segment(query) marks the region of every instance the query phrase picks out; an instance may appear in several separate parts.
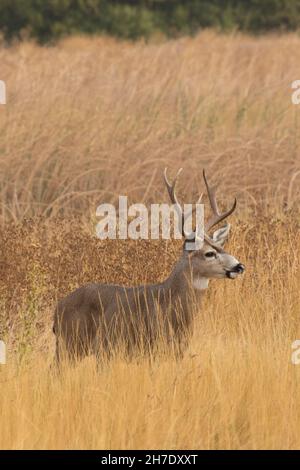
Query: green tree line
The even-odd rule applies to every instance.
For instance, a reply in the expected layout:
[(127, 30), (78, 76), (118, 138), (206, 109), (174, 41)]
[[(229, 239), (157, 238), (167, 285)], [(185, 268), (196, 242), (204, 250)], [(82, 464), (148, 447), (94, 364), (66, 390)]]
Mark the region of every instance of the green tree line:
[(7, 41), (15, 38), (32, 37), (43, 43), (50, 42), (63, 36), (78, 33), (92, 34), (103, 33), (127, 39), (135, 39), (141, 37), (148, 38), (159, 31), (170, 38), (185, 34), (194, 34), (203, 28), (212, 27), (223, 30), (237, 29), (254, 33), (276, 30), (296, 30), (300, 25), (300, 0), (134, 0), (130, 1), (122, 0), (0, 0), (0, 30)]

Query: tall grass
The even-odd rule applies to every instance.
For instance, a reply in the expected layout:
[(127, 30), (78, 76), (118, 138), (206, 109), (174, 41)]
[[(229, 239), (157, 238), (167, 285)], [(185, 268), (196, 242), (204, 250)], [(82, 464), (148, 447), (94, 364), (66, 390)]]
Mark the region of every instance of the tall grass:
[[(1, 425), (0, 448), (200, 448), (299, 448), (300, 398), (300, 367), (291, 363), (291, 344), (300, 335), (299, 262), (299, 222), (292, 216), (286, 216), (286, 220), (258, 218), (236, 224), (228, 250), (246, 264), (247, 270), (243, 278), (235, 281), (213, 280), (195, 319), (195, 330), (190, 344), (182, 360), (158, 355), (152, 360), (137, 357), (131, 362), (118, 355), (110, 362), (97, 371), (96, 362), (91, 356), (72, 368), (65, 364), (61, 376), (57, 376), (50, 367), (54, 357), (54, 336), (52, 332), (53, 305), (56, 298), (76, 285), (89, 281), (113, 281), (127, 284), (154, 281), (166, 277), (180, 250), (179, 243), (153, 245), (149, 242), (121, 242), (99, 243), (96, 256), (97, 241), (86, 235), (81, 224), (73, 227), (75, 234), (70, 241), (59, 224), (47, 222), (51, 238), (45, 241), (43, 230), (29, 231), (23, 226), (23, 238), (6, 241), (5, 247), (17, 246), (23, 258), (17, 273), (13, 272), (18, 258), (11, 253), (12, 266), (7, 268), (1, 282), (2, 299), (12, 291), (16, 293), (6, 304), (1, 324), (8, 347), (7, 365), (0, 366), (0, 378), (3, 392), (0, 396)], [(40, 264), (36, 265), (34, 250), (40, 250), (42, 239), (44, 243)], [(20, 291), (19, 282), (23, 275), (24, 281)], [(57, 242), (55, 257), (53, 239)]]
[(128, 44), (106, 39), (72, 38), (53, 48), (43, 48), (28, 43), (0, 49), (1, 77), (7, 83), (8, 105), (1, 107), (0, 122), (0, 196), (2, 221), (40, 214), (48, 215), (86, 213), (98, 201), (113, 202), (120, 193), (127, 193), (133, 201), (150, 201), (162, 197), (161, 172), (164, 166), (175, 167), (184, 166), (183, 184), (187, 195), (199, 188), (199, 171), (203, 166), (223, 184), (229, 194), (238, 192), (240, 203), (256, 209), (278, 210), (284, 206), (290, 208), (299, 201), (299, 160), (297, 152), (299, 141), (299, 108), (291, 103), (291, 82), (298, 78), (298, 65), (300, 57), (299, 37), (293, 34), (279, 37), (273, 36), (255, 39), (238, 35), (219, 36), (207, 31), (194, 39), (184, 39), (158, 44)]
[[(300, 448), (300, 367), (291, 364), (291, 343), (300, 336), (299, 217), (299, 155), (298, 108), (291, 103), (291, 82), (297, 78), (300, 39), (295, 35), (254, 38), (237, 35), (220, 36), (207, 31), (197, 37), (159, 44), (126, 44), (107, 39), (70, 38), (53, 48), (44, 48), (28, 43), (0, 49), (0, 79), (7, 81), (8, 105), (0, 107), (0, 200), (1, 214), (0, 241), (0, 337), (8, 346), (7, 365), (0, 365), (0, 411), (1, 415), (0, 448), (162, 448), (167, 449)], [(132, 202), (166, 202), (161, 170), (166, 166), (175, 170), (182, 165), (181, 197), (195, 197), (201, 188), (200, 170), (205, 166), (210, 179), (220, 182), (220, 193), (227, 202), (234, 194), (239, 198), (237, 213), (232, 219), (233, 231), (228, 250), (247, 266), (246, 274), (239, 280), (213, 280), (195, 320), (195, 330), (189, 347), (182, 361), (163, 356), (150, 360), (138, 357), (130, 362), (119, 355), (99, 371), (93, 358), (88, 358), (71, 368), (66, 364), (60, 377), (50, 370), (54, 349), (52, 326), (53, 307), (57, 299), (75, 287), (89, 281), (114, 282), (128, 285), (161, 280), (167, 276), (181, 249), (180, 242), (99, 241), (94, 237), (96, 205), (100, 202), (116, 201), (118, 194), (128, 194)]]

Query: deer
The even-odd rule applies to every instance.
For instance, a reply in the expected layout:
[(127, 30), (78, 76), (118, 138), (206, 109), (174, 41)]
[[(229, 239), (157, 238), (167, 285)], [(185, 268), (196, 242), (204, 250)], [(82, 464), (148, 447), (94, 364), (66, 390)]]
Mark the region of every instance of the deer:
[(90, 283), (78, 288), (58, 302), (54, 315), (53, 331), (56, 337), (56, 363), (60, 365), (64, 349), (68, 360), (81, 359), (90, 354), (94, 354), (98, 358), (103, 354), (109, 358), (120, 342), (125, 346), (125, 351), (129, 356), (138, 351), (152, 351), (159, 338), (163, 338), (168, 348), (172, 348), (182, 357), (192, 333), (195, 315), (201, 304), (201, 300), (210, 280), (220, 278), (234, 279), (245, 271), (245, 266), (224, 250), (224, 245), (228, 238), (230, 227), (229, 222), (209, 235), (211, 229), (231, 215), (236, 208), (237, 202), (236, 197), (230, 209), (220, 212), (216, 198), (216, 186), (209, 185), (204, 170), (203, 175), (212, 214), (205, 224), (203, 241), (197, 249), (187, 249), (187, 244), (196, 236), (195, 232), (186, 235), (184, 228), (184, 214), (176, 194), (176, 185), (181, 168), (171, 183), (167, 176), (167, 169), (164, 170), (164, 180), (171, 202), (178, 215), (178, 221), (183, 238), (183, 245), (181, 255), (175, 264), (169, 276), (162, 282), (130, 287), (114, 284)]

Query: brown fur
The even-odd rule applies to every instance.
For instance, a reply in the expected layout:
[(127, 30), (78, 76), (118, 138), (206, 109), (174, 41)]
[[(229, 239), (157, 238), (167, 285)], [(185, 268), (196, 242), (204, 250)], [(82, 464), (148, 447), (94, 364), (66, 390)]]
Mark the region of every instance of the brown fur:
[(100, 350), (109, 353), (120, 342), (125, 343), (128, 354), (138, 347), (145, 349), (152, 348), (158, 338), (162, 335), (169, 343), (174, 339), (178, 347), (183, 344), (192, 327), (192, 310), (191, 296), (200, 301), (200, 293), (191, 288), (191, 272), (188, 252), (185, 252), (175, 266), (170, 276), (163, 283), (134, 287), (123, 287), (118, 285), (96, 284), (88, 284), (77, 289), (59, 302), (56, 309), (54, 319), (54, 331), (57, 337), (57, 348), (56, 355), (58, 362), (60, 358), (60, 350), (63, 343), (70, 358), (76, 356), (81, 358), (90, 353), (98, 354)]
[[(152, 350), (158, 338), (163, 337), (166, 344), (171, 345), (181, 355), (192, 331), (194, 312), (198, 309), (201, 298), (201, 291), (194, 288), (194, 281), (198, 279), (217, 278), (225, 277), (228, 270), (233, 269), (238, 261), (216, 245), (211, 245), (205, 242), (201, 250), (193, 251), (188, 251), (184, 249), (182, 255), (174, 267), (169, 277), (162, 283), (133, 287), (123, 287), (118, 285), (98, 284), (88, 284), (77, 289), (59, 302), (56, 309), (54, 319), (54, 332), (57, 337), (57, 344), (56, 357), (59, 363), (62, 345), (66, 348), (67, 354), (71, 359), (75, 357), (81, 358), (90, 353), (98, 355), (104, 351), (108, 356), (120, 342), (125, 346), (126, 352), (130, 354), (137, 349), (145, 351)], [(215, 251), (216, 258), (206, 258), (206, 253)]]

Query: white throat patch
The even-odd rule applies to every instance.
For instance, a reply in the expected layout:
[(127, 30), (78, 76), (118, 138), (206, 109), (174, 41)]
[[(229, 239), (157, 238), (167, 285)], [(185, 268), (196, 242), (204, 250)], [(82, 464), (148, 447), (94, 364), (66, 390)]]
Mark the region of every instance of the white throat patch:
[(209, 280), (209, 279), (204, 277), (200, 277), (193, 280), (193, 287), (198, 290), (204, 290), (208, 288)]

